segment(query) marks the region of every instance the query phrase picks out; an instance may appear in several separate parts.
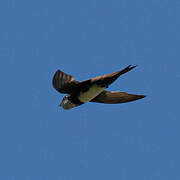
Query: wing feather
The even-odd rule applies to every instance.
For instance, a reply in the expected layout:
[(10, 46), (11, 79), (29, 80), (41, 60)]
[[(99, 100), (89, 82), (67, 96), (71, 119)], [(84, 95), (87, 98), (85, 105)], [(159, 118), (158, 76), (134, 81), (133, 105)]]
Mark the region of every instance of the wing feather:
[(61, 93), (66, 93), (68, 94), (72, 92), (76, 85), (77, 83), (78, 85), (78, 81), (75, 81), (74, 77), (65, 73), (60, 70), (57, 70), (53, 77), (52, 83), (54, 88)]
[(94, 83), (95, 83), (103, 87), (107, 87), (112, 83), (120, 76), (128, 72), (137, 66), (132, 66), (130, 65), (125, 68), (119, 71), (112, 73), (100, 76), (98, 76), (94, 78), (91, 79), (91, 82)]
[(108, 91), (105, 90), (97, 96), (93, 99), (92, 98), (91, 102), (104, 103), (109, 104), (113, 104), (124, 103), (133, 101), (146, 97), (145, 95), (141, 95), (129, 94), (125, 92), (115, 91), (110, 91), (112, 92)]

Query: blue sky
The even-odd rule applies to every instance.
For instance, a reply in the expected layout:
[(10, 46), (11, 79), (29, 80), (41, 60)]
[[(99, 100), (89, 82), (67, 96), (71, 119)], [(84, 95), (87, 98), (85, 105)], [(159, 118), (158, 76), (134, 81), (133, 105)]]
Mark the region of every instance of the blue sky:
[[(180, 180), (180, 133), (179, 129), (180, 123), (179, 99), (180, 83), (180, 4), (179, 0), (108, 0), (55, 0), (51, 1), (45, 0), (0, 0), (0, 80), (1, 84), (0, 123), (0, 179), (5, 180), (88, 180), (97, 179), (130, 180), (134, 179), (143, 180)], [(148, 95), (145, 99), (130, 103), (117, 105), (107, 105), (89, 103), (69, 111), (62, 110), (58, 105), (63, 96), (54, 90), (51, 83), (54, 72), (59, 69), (74, 76), (78, 80), (82, 80), (99, 75), (116, 71), (125, 67), (130, 64), (139, 66), (119, 79), (108, 89)]]

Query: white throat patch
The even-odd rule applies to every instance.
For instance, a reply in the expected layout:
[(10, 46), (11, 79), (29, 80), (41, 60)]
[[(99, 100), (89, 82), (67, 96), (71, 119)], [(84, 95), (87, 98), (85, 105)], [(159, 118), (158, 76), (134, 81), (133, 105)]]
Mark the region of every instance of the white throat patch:
[(67, 110), (70, 109), (74, 108), (76, 105), (71, 102), (70, 100), (66, 99), (64, 99), (61, 105), (63, 108)]

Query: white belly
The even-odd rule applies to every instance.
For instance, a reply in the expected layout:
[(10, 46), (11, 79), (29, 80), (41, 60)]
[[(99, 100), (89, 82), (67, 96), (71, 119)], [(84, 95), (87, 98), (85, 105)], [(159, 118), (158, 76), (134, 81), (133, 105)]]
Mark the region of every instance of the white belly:
[(79, 97), (79, 100), (82, 102), (87, 102), (91, 100), (101, 93), (105, 88), (100, 87), (95, 84), (95, 85), (90, 88), (87, 92), (82, 92)]

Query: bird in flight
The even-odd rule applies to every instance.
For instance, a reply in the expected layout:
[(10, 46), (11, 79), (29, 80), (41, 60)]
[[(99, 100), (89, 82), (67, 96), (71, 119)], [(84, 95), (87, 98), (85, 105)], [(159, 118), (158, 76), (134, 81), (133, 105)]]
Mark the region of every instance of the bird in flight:
[(118, 78), (122, 75), (128, 72), (137, 66), (132, 66), (130, 65), (125, 68), (119, 71), (113, 73), (100, 76), (86, 80), (82, 81), (76, 81), (73, 76), (69, 75), (65, 73), (60, 70), (57, 70), (54, 75), (53, 78), (52, 82), (53, 86), (58, 92), (67, 94), (63, 99), (61, 103), (60, 104), (64, 109), (68, 110), (81, 105), (87, 102), (92, 102), (110, 104), (115, 104), (124, 103), (137, 100), (146, 97), (145, 95), (140, 95), (130, 94), (125, 92), (115, 91), (107, 91), (106, 88)]

